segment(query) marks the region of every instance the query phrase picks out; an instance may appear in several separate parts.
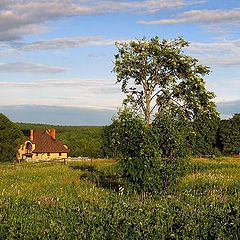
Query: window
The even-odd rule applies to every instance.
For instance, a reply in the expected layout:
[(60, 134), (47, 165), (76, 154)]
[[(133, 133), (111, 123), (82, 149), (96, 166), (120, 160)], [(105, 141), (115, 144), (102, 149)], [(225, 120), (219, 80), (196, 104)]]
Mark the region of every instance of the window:
[(27, 142), (26, 147), (26, 153), (32, 153), (32, 144), (29, 142)]
[(62, 156), (62, 153), (59, 153), (59, 156)]
[(47, 156), (50, 156), (50, 153), (47, 153)]
[(36, 156), (38, 156), (38, 153), (36, 153)]

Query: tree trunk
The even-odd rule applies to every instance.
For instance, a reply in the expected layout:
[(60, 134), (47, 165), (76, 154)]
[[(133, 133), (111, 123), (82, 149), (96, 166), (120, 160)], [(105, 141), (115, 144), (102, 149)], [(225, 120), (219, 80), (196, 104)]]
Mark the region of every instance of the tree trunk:
[(145, 113), (146, 127), (148, 128), (150, 125), (150, 110), (151, 112), (150, 105), (150, 97), (151, 97), (149, 93), (146, 93), (146, 106)]

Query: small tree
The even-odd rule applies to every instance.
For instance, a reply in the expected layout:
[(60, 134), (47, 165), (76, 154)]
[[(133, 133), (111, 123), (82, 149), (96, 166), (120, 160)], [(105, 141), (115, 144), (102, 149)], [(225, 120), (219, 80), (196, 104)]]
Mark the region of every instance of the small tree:
[(18, 148), (24, 139), (24, 137), (22, 133), (15, 124), (11, 122), (8, 118), (1, 113), (0, 114), (0, 162), (11, 161), (15, 160), (17, 156), (17, 152)]
[(138, 114), (134, 113), (131, 109), (123, 108), (118, 112), (118, 116), (114, 118), (112, 123), (109, 128), (110, 133), (108, 133), (110, 140), (109, 142), (113, 151), (120, 157), (134, 157), (138, 156), (141, 150), (142, 140), (144, 137), (144, 129), (145, 127), (143, 118)]
[(149, 126), (151, 116), (157, 108), (158, 112), (165, 110), (170, 105), (174, 105), (184, 110), (184, 114), (189, 117), (199, 111), (209, 111), (216, 106), (211, 101), (214, 96), (213, 92), (208, 92), (205, 87), (204, 81), (202, 77), (209, 73), (209, 68), (198, 64), (198, 60), (183, 53), (183, 48), (189, 46), (189, 42), (180, 37), (180, 38), (169, 41), (164, 39), (161, 41), (157, 36), (148, 41), (146, 38), (124, 43), (116, 43), (119, 52), (115, 56), (115, 64), (114, 71), (117, 77), (117, 83), (122, 83), (122, 90), (126, 95), (125, 103), (129, 104), (137, 110), (141, 110), (144, 115), (147, 127)]
[(134, 192), (152, 192), (159, 193), (169, 188), (174, 183), (177, 181), (178, 177), (184, 173), (184, 164), (181, 160), (176, 161), (172, 159), (167, 161), (165, 160), (161, 160), (161, 152), (159, 149), (159, 135), (155, 132), (153, 128), (147, 128), (143, 119), (140, 115), (135, 113), (131, 110), (126, 108), (119, 111), (118, 116), (114, 119), (111, 125), (111, 145), (115, 152), (118, 152), (118, 155), (121, 156), (119, 163), (120, 174), (122, 175), (127, 191)]

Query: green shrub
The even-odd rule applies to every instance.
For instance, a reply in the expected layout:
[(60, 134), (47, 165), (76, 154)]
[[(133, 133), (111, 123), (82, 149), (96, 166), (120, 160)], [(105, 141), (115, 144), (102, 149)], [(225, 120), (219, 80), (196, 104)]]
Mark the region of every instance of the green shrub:
[(125, 191), (128, 192), (135, 192), (142, 193), (140, 192), (151, 193), (158, 193), (169, 192), (174, 189), (175, 185), (178, 181), (180, 176), (182, 176), (186, 173), (186, 169), (185, 162), (181, 159), (167, 159), (143, 158), (144, 157), (138, 158), (133, 158), (129, 157), (121, 160), (120, 163), (121, 170), (123, 174)]
[(118, 117), (114, 119), (111, 128), (111, 142), (116, 152), (118, 152), (121, 157), (119, 164), (119, 170), (124, 180), (125, 192), (145, 192), (152, 193), (154, 192), (159, 193), (165, 190), (174, 184), (178, 178), (183, 172), (177, 170), (183, 165), (183, 161), (177, 160), (161, 160), (161, 149), (159, 146), (159, 139), (161, 139), (159, 132), (152, 127), (146, 127), (143, 119), (132, 111), (128, 109), (124, 109), (119, 112)]
[(17, 156), (18, 149), (23, 141), (24, 141), (24, 137), (22, 133), (18, 127), (5, 116), (4, 115), (0, 113), (0, 162), (12, 161), (16, 160)]
[(222, 120), (220, 124), (219, 135), (219, 142), (220, 148), (225, 155), (231, 155), (240, 154), (240, 114), (235, 114), (231, 119), (227, 120)]
[(192, 151), (191, 146), (194, 141), (194, 136), (193, 130), (189, 121), (184, 118), (184, 114), (178, 109), (169, 109), (158, 113), (156, 117), (153, 122), (152, 127), (158, 136), (158, 140), (159, 144), (158, 148), (161, 149), (162, 153), (164, 157), (172, 158), (177, 157), (177, 158), (181, 157), (185, 157), (191, 155)]
[(220, 150), (217, 147), (217, 140), (220, 121), (219, 115), (214, 112), (210, 114), (203, 113), (196, 116), (193, 122), (193, 130), (195, 133), (195, 137), (194, 142), (192, 146), (192, 149), (193, 155), (198, 156), (204, 155), (215, 156), (220, 156), (221, 154)]

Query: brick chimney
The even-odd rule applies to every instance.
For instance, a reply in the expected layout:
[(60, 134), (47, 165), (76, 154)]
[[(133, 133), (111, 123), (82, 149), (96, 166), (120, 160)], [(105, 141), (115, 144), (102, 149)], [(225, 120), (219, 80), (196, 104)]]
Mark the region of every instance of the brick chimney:
[(31, 128), (29, 137), (30, 141), (33, 141), (33, 132), (34, 132)]
[(56, 138), (56, 133), (55, 129), (50, 129), (48, 130), (51, 136), (55, 141)]

